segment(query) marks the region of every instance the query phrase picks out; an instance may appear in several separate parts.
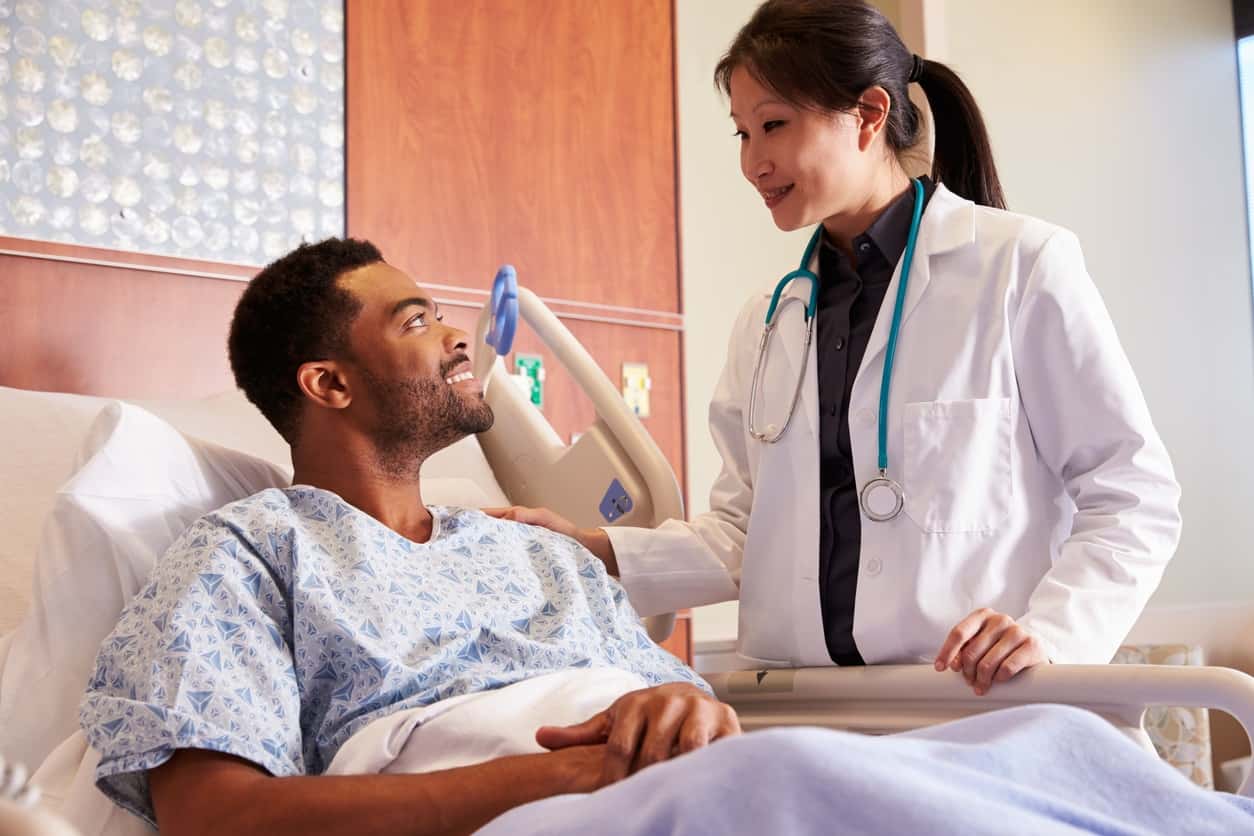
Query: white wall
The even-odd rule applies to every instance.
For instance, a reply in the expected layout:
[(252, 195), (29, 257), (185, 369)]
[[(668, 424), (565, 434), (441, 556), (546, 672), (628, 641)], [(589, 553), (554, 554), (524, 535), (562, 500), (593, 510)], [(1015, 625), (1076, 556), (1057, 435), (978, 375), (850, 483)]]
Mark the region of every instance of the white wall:
[[(890, 16), (928, 14), (927, 53), (942, 58), (963, 74), (985, 113), (1011, 208), (1048, 219), (1076, 230), (1184, 485), (1185, 530), (1182, 545), (1155, 599), (1157, 604), (1254, 599), (1254, 441), (1254, 342), (1235, 60), (1229, 0), (1054, 0), (1042, 4), (1029, 0), (885, 0)], [(682, 270), (686, 324), (685, 360), (688, 487), (692, 513), (702, 511), (719, 464), (706, 429), (706, 406), (722, 364), (731, 323), (743, 299), (790, 268), (803, 247), (805, 233), (781, 234), (740, 174), (726, 103), (711, 87), (712, 66), (757, 5), (756, 0), (676, 0)], [(735, 635), (735, 608), (721, 606), (696, 612), (693, 635), (698, 641)], [(910, 21), (897, 21), (905, 32), (919, 31)]]

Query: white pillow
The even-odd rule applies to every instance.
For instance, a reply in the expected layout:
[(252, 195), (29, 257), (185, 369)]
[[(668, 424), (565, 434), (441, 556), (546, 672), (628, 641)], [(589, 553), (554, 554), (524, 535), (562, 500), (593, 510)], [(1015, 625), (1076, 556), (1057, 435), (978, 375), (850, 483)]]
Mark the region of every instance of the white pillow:
[(0, 528), (5, 534), (0, 540), (0, 635), (15, 627), (29, 602), (35, 556), (42, 522), (51, 508), (56, 491), (73, 473), (81, 462), (76, 460), (82, 437), (108, 400), (102, 398), (30, 391), (0, 387)]
[[(0, 636), (13, 629), (28, 609), (40, 532), (58, 490), (96, 449), (82, 442), (97, 415), (113, 399), (91, 396), (33, 391), (0, 387), (0, 528), (6, 535), (0, 539)], [(238, 390), (206, 398), (140, 402), (141, 406), (168, 421), (182, 432), (263, 458), (281, 466), (291, 468), (287, 444)]]
[(249, 402), (243, 392), (237, 389), (203, 398), (164, 400), (128, 400), (164, 420), (182, 433), (260, 458), (291, 471), (290, 449), (287, 443), (253, 404)]
[(430, 456), (422, 466), (421, 477), (423, 501), (429, 504), (452, 505), (467, 507), (497, 507), (511, 504), (499, 484), (484, 454), (477, 437), (469, 436)]
[(91, 458), (57, 493), (40, 542), (32, 607), (15, 632), (0, 674), (0, 751), (22, 763), (39, 764), (53, 748), (77, 728), (77, 709), (101, 642), (112, 629), (125, 604), (139, 591), (156, 559), (197, 517), (268, 487), (286, 487), (289, 475), (266, 461), (180, 434), (173, 427), (139, 407), (114, 401), (103, 409), (89, 430), (82, 449)]

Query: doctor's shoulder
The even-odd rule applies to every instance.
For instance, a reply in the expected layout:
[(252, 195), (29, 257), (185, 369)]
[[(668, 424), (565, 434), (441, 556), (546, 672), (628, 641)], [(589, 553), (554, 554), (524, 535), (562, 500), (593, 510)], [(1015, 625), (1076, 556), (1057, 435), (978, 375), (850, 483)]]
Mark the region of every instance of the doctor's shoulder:
[[(753, 319), (763, 321), (773, 293), (780, 277), (772, 277), (769, 281), (765, 279), (745, 298), (739, 309), (736, 320), (737, 326), (746, 320)], [(781, 266), (780, 275), (782, 276), (787, 270)]]
[(1017, 287), (1027, 291), (1034, 274), (1046, 271), (1086, 282), (1091, 282), (1085, 266), (1079, 239), (1070, 229), (1033, 216), (977, 205), (973, 209), (974, 244), (982, 271), (991, 279), (998, 276), (1010, 291)]
[(1004, 247), (1011, 247), (1024, 254), (1038, 254), (1050, 239), (1058, 235), (1073, 235), (1063, 227), (1037, 217), (1008, 210), (972, 204), (974, 235), (975, 243), (982, 248), (994, 253)]
[[(749, 346), (756, 349), (774, 288), (773, 284), (757, 288), (744, 299), (739, 308), (728, 336), (727, 349), (727, 357), (729, 361), (736, 357)], [(736, 300), (728, 297), (725, 302), (734, 304)]]

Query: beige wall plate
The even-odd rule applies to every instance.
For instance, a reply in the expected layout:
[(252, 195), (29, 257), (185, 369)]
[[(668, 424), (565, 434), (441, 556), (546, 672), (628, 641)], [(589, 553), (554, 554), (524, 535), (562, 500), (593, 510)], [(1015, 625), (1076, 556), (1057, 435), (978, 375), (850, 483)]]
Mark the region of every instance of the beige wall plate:
[(650, 414), (650, 392), (652, 384), (646, 363), (623, 362), (622, 367), (622, 391), (624, 399), (628, 405), (638, 417), (647, 418)]

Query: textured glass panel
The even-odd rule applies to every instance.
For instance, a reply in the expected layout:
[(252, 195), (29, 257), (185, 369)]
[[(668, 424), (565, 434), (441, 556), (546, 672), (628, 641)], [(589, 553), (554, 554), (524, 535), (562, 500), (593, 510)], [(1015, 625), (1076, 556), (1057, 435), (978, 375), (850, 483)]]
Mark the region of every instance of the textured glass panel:
[(255, 263), (281, 254), (300, 241), (344, 234), (344, 28), (342, 0), (0, 0), (0, 234), (197, 258)]

